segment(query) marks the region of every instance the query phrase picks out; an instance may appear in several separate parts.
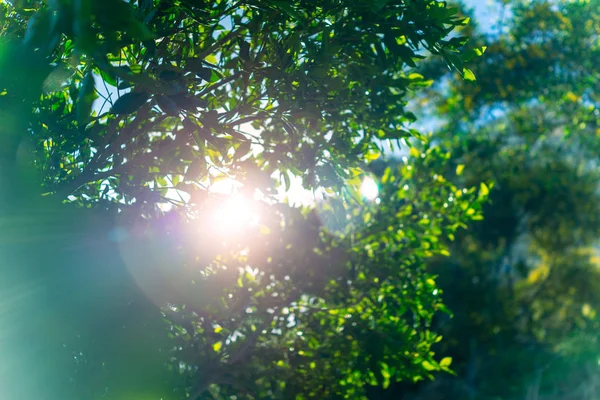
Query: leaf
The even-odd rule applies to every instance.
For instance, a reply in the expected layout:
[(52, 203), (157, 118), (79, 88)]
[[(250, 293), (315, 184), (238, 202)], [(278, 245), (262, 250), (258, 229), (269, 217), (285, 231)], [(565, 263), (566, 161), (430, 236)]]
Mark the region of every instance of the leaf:
[(222, 78), (222, 75), (215, 70), (211, 70), (211, 75), (209, 81), (211, 83), (212, 83), (216, 82)]
[(289, 176), (288, 173), (284, 172), (282, 172), (281, 175), (283, 178), (286, 190), (287, 191), (289, 191), (291, 187), (291, 181)]
[(188, 59), (185, 65), (186, 70), (192, 72), (198, 76), (206, 81), (210, 81), (212, 74), (212, 70), (205, 66), (204, 60), (197, 58)]
[(488, 186), (484, 183), (482, 182), (480, 185), (479, 196), (483, 198), (488, 196), (489, 192), (489, 190)]
[(250, 152), (251, 148), (251, 142), (249, 141), (242, 141), (238, 147), (235, 152), (235, 159), (239, 159), (246, 155)]
[(464, 171), (465, 165), (461, 164), (459, 164), (456, 168), (456, 175), (458, 176), (462, 175), (463, 171)]
[(205, 100), (195, 96), (189, 95), (186, 93), (180, 93), (168, 97), (181, 109), (195, 112), (197, 108), (207, 108), (209, 103)]
[(242, 40), (241, 39), (239, 43), (240, 49), (240, 58), (246, 61), (250, 61), (250, 46), (246, 41)]
[(218, 342), (217, 342), (212, 345), (212, 349), (216, 352), (220, 352), (220, 351), (222, 348), (222, 342), (220, 341)]
[(462, 61), (466, 62), (471, 60), (477, 57), (482, 56), (487, 48), (486, 46), (481, 46), (483, 47), (479, 48), (472, 49), (462, 53), (460, 57)]
[(458, 36), (460, 37), (455, 37), (448, 40), (448, 45), (452, 47), (453, 48), (458, 48), (464, 45), (469, 39), (469, 37), (467, 36)]
[(302, 18), (301, 14), (291, 5), (284, 1), (270, 0), (266, 0), (274, 6), (282, 11), (293, 19), (297, 21), (301, 20)]
[(125, 115), (133, 113), (137, 111), (140, 107), (146, 103), (149, 98), (148, 94), (144, 92), (130, 92), (121, 96), (113, 105), (111, 109), (111, 113), (118, 115)]
[(178, 116), (180, 112), (180, 109), (177, 103), (172, 99), (166, 96), (156, 96), (155, 100), (160, 109), (167, 114), (173, 116)]
[(76, 106), (76, 118), (79, 126), (82, 127), (86, 124), (91, 114), (93, 104), (97, 96), (95, 89), (95, 79), (91, 70), (86, 73), (83, 79), (79, 91)]
[(377, 151), (370, 151), (370, 152), (364, 155), (365, 160), (369, 161), (373, 161), (379, 159), (381, 155), (381, 153)]
[(72, 77), (75, 74), (76, 70), (63, 63), (61, 63), (55, 67), (46, 78), (43, 84), (43, 89), (45, 93), (49, 93), (57, 91), (66, 86), (66, 84)]
[(200, 178), (204, 175), (207, 170), (207, 165), (206, 160), (200, 158), (196, 158), (198, 159), (193, 160), (191, 164), (187, 168), (185, 176), (185, 180), (194, 181)]
[(24, 39), (24, 43), (33, 47), (41, 47), (44, 43), (44, 41), (48, 41), (50, 33), (51, 21), (51, 14), (48, 7), (44, 7), (35, 13), (29, 20)]
[(206, 57), (205, 60), (208, 63), (213, 64), (213, 65), (218, 63), (217, 57), (215, 55), (211, 54)]
[(390, 0), (373, 0), (370, 2), (371, 6), (371, 10), (374, 12), (378, 12), (388, 4)]
[(476, 81), (476, 78), (474, 74), (470, 69), (466, 68), (464, 68), (463, 71), (463, 76), (465, 80), (472, 81)]
[(433, 364), (426, 360), (422, 362), (422, 365), (426, 370), (431, 371), (438, 369)]
[(194, 71), (196, 75), (197, 76), (202, 79), (208, 82), (211, 82), (213, 72), (212, 69), (203, 67), (195, 71)]
[(579, 100), (579, 97), (571, 91), (568, 91), (565, 96), (568, 100), (575, 103), (576, 102)]
[(448, 368), (451, 365), (452, 361), (452, 357), (445, 357), (440, 361), (439, 365), (444, 368)]
[(382, 385), (384, 389), (385, 389), (389, 388), (391, 375), (388, 364), (384, 362), (381, 362), (381, 367), (380, 371), (381, 375), (383, 378), (383, 383)]
[(176, 71), (170, 70), (161, 70), (159, 74), (159, 79), (166, 81), (174, 81), (180, 79), (181, 77), (180, 73)]
[(464, 68), (463, 65), (464, 64), (462, 60), (458, 55), (454, 54), (447, 54), (446, 58), (449, 65), (454, 67), (455, 68), (460, 72), (462, 72)]
[(101, 77), (106, 84), (117, 87), (117, 78), (111, 74), (99, 68), (98, 72)]

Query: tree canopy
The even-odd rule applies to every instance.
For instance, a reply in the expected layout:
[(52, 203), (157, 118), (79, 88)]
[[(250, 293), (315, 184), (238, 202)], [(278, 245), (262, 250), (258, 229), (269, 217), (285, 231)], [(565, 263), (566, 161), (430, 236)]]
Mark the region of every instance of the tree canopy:
[[(240, 2), (66, 1), (36, 2), (15, 2), (14, 8), (4, 5), (11, 14), (3, 52), (5, 99), (27, 125), (13, 130), (13, 136), (32, 130), (37, 166), (43, 173), (45, 190), (65, 197), (72, 194), (82, 203), (111, 199), (151, 209), (161, 198), (159, 188), (175, 187), (191, 196), (197, 189), (191, 182), (205, 183), (226, 173), (268, 192), (270, 188), (263, 178), (251, 176), (257, 168), (268, 176), (274, 173), (300, 175), (306, 187), (330, 187), (349, 175), (348, 169), (378, 151), (376, 139), (398, 139), (418, 135), (407, 126), (416, 117), (405, 109), (407, 91), (426, 85), (424, 77), (410, 72), (426, 52), (455, 58), (459, 42), (444, 39), (455, 27), (464, 23), (455, 10), (438, 1), (397, 2), (389, 1), (367, 2), (322, 1), (316, 2)], [(44, 95), (30, 119), (30, 106), (42, 88)], [(26, 70), (14, 58), (31, 61)], [(13, 98), (29, 99), (14, 103)]]
[[(10, 190), (2, 192), (2, 294), (4, 334), (1, 351), (13, 366), (1, 370), (3, 396), (14, 399), (251, 398), (365, 398), (368, 387), (387, 388), (392, 382), (423, 379), (438, 370), (449, 370), (449, 359), (437, 357), (430, 347), (441, 339), (430, 327), (435, 312), (444, 311), (433, 276), (424, 269), (427, 258), (448, 253), (444, 241), (473, 218), (478, 218), (489, 187), (454, 185), (443, 175), (450, 156), (437, 146), (415, 149), (404, 164), (386, 169), (370, 202), (358, 190), (368, 173), (366, 166), (390, 145), (394, 148), (426, 137), (410, 125), (417, 117), (406, 108), (411, 96), (432, 83), (416, 71), (423, 59), (437, 58), (469, 80), (474, 74), (462, 64), (480, 50), (460, 52), (465, 41), (448, 36), (468, 21), (442, 1), (227, 1), (17, 0), (2, 4), (2, 40), (0, 44), (1, 180)], [(292, 207), (294, 184), (315, 192), (319, 200), (304, 207)], [(235, 229), (222, 229), (231, 216), (239, 217)], [(221, 194), (214, 188), (224, 181), (233, 193)], [(462, 198), (449, 201), (459, 191)]]

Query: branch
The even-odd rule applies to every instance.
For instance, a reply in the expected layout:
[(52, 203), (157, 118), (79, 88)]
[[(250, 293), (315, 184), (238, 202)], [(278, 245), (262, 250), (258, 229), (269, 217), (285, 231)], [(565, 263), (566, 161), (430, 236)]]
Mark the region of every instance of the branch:
[(233, 74), (223, 79), (217, 83), (206, 88), (200, 92), (200, 93), (196, 96), (201, 97), (231, 82), (241, 75), (241, 71), (238, 71)]
[(156, 157), (160, 157), (171, 150), (171, 148), (178, 143), (174, 142), (160, 149), (157, 149), (151, 153), (146, 153), (124, 164), (115, 167), (107, 171), (95, 172), (91, 169), (89, 169), (77, 177), (72, 181), (68, 182), (64, 187), (56, 191), (56, 193), (60, 198), (64, 198), (77, 190), (84, 185), (90, 182), (94, 182), (125, 173), (133, 166), (141, 164), (147, 161), (150, 161)]
[(249, 122), (258, 121), (263, 121), (271, 116), (266, 113), (267, 112), (259, 112), (261, 113), (239, 119), (228, 124), (231, 126), (235, 126), (242, 125)]
[(96, 65), (107, 72), (108, 72), (125, 81), (133, 82), (137, 86), (145, 89), (151, 93), (156, 93), (166, 95), (178, 94), (176, 88), (170, 85), (165, 84), (148, 76), (141, 73), (136, 74), (128, 72), (125, 70), (112, 65), (103, 55), (96, 55), (94, 58)]
[(222, 38), (218, 40), (212, 45), (197, 55), (198, 58), (203, 59), (228, 42), (242, 35), (247, 28), (245, 28), (235, 31), (231, 31)]

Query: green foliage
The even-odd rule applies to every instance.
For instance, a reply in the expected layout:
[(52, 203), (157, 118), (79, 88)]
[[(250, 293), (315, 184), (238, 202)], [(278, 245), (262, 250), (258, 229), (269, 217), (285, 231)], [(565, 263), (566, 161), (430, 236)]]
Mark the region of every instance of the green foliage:
[[(455, 377), (439, 376), (435, 382), (414, 387), (399, 386), (378, 394), (384, 399), (387, 393), (416, 392), (409, 399), (453, 398), (488, 399), (594, 399), (600, 353), (597, 341), (598, 277), (597, 238), (600, 230), (597, 162), (599, 105), (594, 86), (600, 77), (598, 66), (598, 3), (593, 1), (537, 2), (506, 1), (507, 31), (495, 36), (472, 33), (472, 46), (487, 46), (484, 56), (473, 60), (469, 67), (477, 77), (476, 84), (462, 80), (451, 80), (447, 87), (432, 87), (427, 97), (436, 108), (431, 114), (444, 117), (443, 125), (432, 138), (452, 154), (447, 173), (454, 184), (473, 186), (482, 181), (495, 183), (489, 191), (489, 202), (483, 209), (483, 220), (470, 224), (469, 229), (459, 233), (450, 248), (451, 257), (428, 262), (428, 272), (438, 275), (437, 283), (444, 292), (443, 300), (454, 314), (452, 320), (441, 316), (433, 325), (444, 338), (435, 349), (439, 354), (452, 357)], [(448, 71), (432, 61), (422, 69), (434, 74)]]
[[(53, 160), (40, 158), (36, 161), (44, 171), (46, 190), (64, 195), (74, 194), (81, 203), (97, 198), (102, 190), (99, 183), (108, 177), (114, 177), (115, 199), (129, 203), (134, 197), (140, 207), (147, 201), (148, 182), (185, 175), (186, 166), (196, 159), (207, 160), (205, 181), (224, 170), (241, 180), (247, 165), (247, 143), (260, 150), (251, 161), (268, 174), (285, 170), (305, 177), (304, 185), (317, 187), (325, 183), (318, 171), (328, 162), (336, 166), (334, 176), (348, 177), (348, 168), (360, 161), (363, 155), (379, 150), (375, 138), (403, 139), (417, 133), (405, 128), (415, 117), (404, 109), (406, 91), (422, 85), (422, 77), (410, 74), (410, 67), (415, 67), (422, 49), (438, 55), (456, 51), (461, 43), (442, 40), (454, 27), (465, 22), (440, 1), (362, 3), (337, 1), (249, 4), (224, 1), (216, 3), (138, 1), (132, 4), (117, 0), (103, 2), (57, 0), (42, 6), (27, 2), (15, 7), (28, 22), (25, 43), (32, 50), (47, 51), (49, 63), (65, 63), (72, 76), (62, 90), (53, 90), (42, 98), (43, 111), (29, 123), (36, 132), (35, 143), (42, 157), (44, 144), (51, 137)], [(104, 79), (105, 90), (96, 89), (112, 107), (108, 114), (103, 106), (85, 118), (91, 97), (72, 95), (86, 92), (86, 71)], [(49, 127), (44, 120), (60, 121), (59, 127)], [(55, 169), (56, 162), (71, 168)], [(133, 91), (122, 95), (117, 87)], [(74, 105), (80, 114), (71, 112)], [(125, 173), (130, 179), (119, 179)]]
[[(367, 385), (387, 387), (393, 381), (421, 379), (436, 370), (447, 369), (449, 360), (436, 361), (429, 347), (440, 338), (428, 328), (435, 311), (444, 310), (433, 277), (424, 272), (424, 260), (437, 254), (447, 254), (441, 240), (455, 232), (480, 205), (475, 190), (465, 190), (462, 200), (447, 204), (446, 199), (459, 190), (441, 177), (422, 173), (426, 166), (440, 166), (447, 162), (445, 155), (431, 148), (425, 155), (394, 170), (388, 169), (383, 176), (379, 204), (358, 204), (351, 198), (343, 205), (334, 199), (320, 211), (302, 215), (298, 209), (280, 209), (266, 228), (257, 227), (251, 237), (246, 237), (237, 245), (241, 250), (229, 258), (220, 258), (187, 282), (196, 282), (189, 292), (204, 293), (200, 298), (191, 294), (187, 301), (182, 300), (169, 314), (175, 323), (171, 328), (179, 349), (177, 356), (195, 385), (192, 393), (200, 394), (207, 388), (206, 398), (228, 396), (245, 393), (261, 398), (364, 398)], [(319, 229), (319, 220), (328, 221), (335, 217), (346, 225), (333, 236)], [(237, 286), (222, 285), (218, 282), (237, 280)], [(190, 260), (206, 258), (192, 253)], [(348, 219), (333, 213), (349, 214)]]
[[(430, 347), (441, 338), (430, 329), (436, 311), (445, 311), (433, 276), (425, 271), (426, 259), (449, 253), (444, 243), (471, 219), (478, 219), (489, 188), (477, 182), (478, 189), (450, 183), (449, 155), (435, 146), (413, 147), (410, 159), (381, 173), (378, 201), (365, 202), (359, 191), (366, 163), (378, 159), (385, 145), (425, 136), (409, 126), (417, 117), (406, 109), (409, 91), (422, 90), (432, 83), (414, 70), (427, 56), (438, 57), (472, 81), (461, 57), (462, 38), (445, 40), (453, 29), (468, 22), (442, 1), (226, 1), (18, 0), (2, 5), (3, 30), (0, 51), (0, 104), (7, 121), (0, 129), (0, 178), (8, 189), (0, 194), (3, 231), (0, 243), (9, 263), (2, 266), (1, 301), (23, 311), (0, 314), (8, 330), (1, 350), (18, 367), (1, 370), (3, 398), (165, 399), (202, 398), (333, 398), (364, 399), (370, 387), (386, 388), (399, 381), (416, 381), (449, 368), (449, 358), (437, 358)], [(222, 232), (218, 208), (236, 199), (209, 190), (226, 177), (235, 178), (247, 202), (260, 211), (259, 222), (241, 221), (242, 232)], [(324, 195), (311, 209), (295, 208), (281, 201), (279, 175), (289, 191), (291, 176), (302, 178), (302, 185)], [(31, 342), (38, 353), (22, 351)], [(37, 179), (24, 179), (21, 169)]]

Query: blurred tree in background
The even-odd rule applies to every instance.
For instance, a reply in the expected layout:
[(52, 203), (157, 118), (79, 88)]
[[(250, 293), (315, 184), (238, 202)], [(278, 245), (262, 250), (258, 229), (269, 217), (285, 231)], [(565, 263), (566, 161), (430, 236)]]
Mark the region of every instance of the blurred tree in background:
[[(0, 397), (10, 399), (87, 399), (364, 398), (368, 387), (386, 388), (396, 381), (417, 381), (449, 367), (449, 359), (434, 356), (431, 346), (440, 339), (430, 328), (434, 313), (444, 309), (433, 277), (424, 270), (426, 259), (448, 252), (444, 243), (472, 218), (478, 218), (488, 187), (454, 185), (444, 176), (450, 156), (437, 146), (414, 149), (411, 161), (386, 170), (369, 196), (359, 190), (366, 180), (365, 164), (379, 157), (386, 144), (398, 148), (401, 139), (426, 137), (410, 126), (416, 116), (405, 108), (410, 94), (431, 84), (414, 70), (428, 57), (437, 57), (467, 80), (475, 77), (463, 64), (462, 42), (447, 37), (455, 28), (468, 22), (442, 1), (320, 1), (18, 0), (0, 3), (0, 182), (1, 264), (0, 277)], [(294, 207), (283, 198), (302, 187), (320, 198), (309, 207)], [(225, 184), (229, 193), (217, 192), (218, 183)], [(462, 198), (447, 203), (459, 190)]]
[[(598, 166), (600, 104), (598, 94), (600, 47), (600, 3), (593, 1), (504, 1), (500, 32), (480, 31), (488, 21), (473, 21), (474, 30), (464, 32), (475, 45), (487, 46), (483, 57), (475, 59), (470, 67), (477, 77), (477, 82), (451, 80), (433, 86), (428, 94), (417, 96), (421, 106), (428, 107), (439, 125), (433, 140), (452, 154), (445, 177), (454, 172), (453, 183), (468, 186), (487, 179), (494, 183), (489, 202), (484, 208), (482, 220), (470, 224), (469, 229), (458, 234), (450, 249), (451, 257), (437, 259), (429, 264), (428, 270), (436, 275), (445, 303), (454, 313), (453, 319), (441, 316), (433, 325), (443, 338), (436, 350), (443, 356), (452, 357), (455, 376), (439, 376), (434, 382), (418, 386), (399, 385), (371, 398), (442, 399), (596, 399), (600, 390), (598, 319), (600, 276), (597, 242), (600, 225), (599, 171)], [(423, 74), (443, 82), (447, 69), (433, 62), (423, 67)]]

